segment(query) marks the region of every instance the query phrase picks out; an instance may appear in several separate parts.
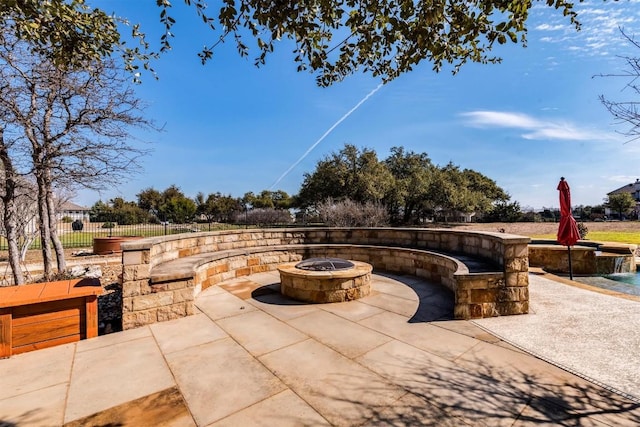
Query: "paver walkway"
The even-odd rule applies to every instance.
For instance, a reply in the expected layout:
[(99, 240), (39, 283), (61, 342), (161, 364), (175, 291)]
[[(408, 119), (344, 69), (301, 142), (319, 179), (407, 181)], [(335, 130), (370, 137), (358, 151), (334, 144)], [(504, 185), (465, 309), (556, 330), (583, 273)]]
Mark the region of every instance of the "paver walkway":
[[(512, 347), (471, 322), (451, 320), (452, 295), (442, 287), (410, 277), (374, 275), (372, 295), (357, 301), (335, 304), (307, 305), (286, 299), (277, 292), (278, 274), (265, 273), (231, 281), (206, 290), (196, 300), (200, 313), (193, 316), (0, 360), (0, 426), (47, 425), (117, 425), (230, 426), (247, 425), (282, 426), (359, 425), (508, 426), (540, 425), (640, 425), (640, 405)], [(514, 323), (525, 322), (527, 316), (512, 316)]]

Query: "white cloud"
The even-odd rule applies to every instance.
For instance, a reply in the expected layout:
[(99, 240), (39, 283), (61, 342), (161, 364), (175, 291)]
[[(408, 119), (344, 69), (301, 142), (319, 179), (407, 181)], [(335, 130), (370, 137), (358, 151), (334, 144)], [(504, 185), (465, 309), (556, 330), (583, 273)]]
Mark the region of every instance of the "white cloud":
[(592, 133), (581, 131), (571, 127), (556, 126), (552, 124), (541, 124), (542, 127), (533, 131), (522, 135), (523, 139), (536, 140), (592, 140), (593, 138)]
[(470, 118), (470, 124), (480, 127), (492, 127), (523, 128), (528, 129), (536, 127), (536, 120), (524, 114), (507, 112), (491, 111), (476, 111), (472, 112), (462, 113), (461, 116)]
[(550, 25), (545, 23), (545, 24), (538, 25), (535, 29), (541, 31), (553, 31), (566, 29), (566, 25)]
[(520, 129), (526, 131), (520, 136), (524, 139), (531, 140), (572, 140), (577, 141), (614, 140), (618, 139), (612, 133), (599, 131), (591, 129), (582, 129), (571, 123), (561, 122), (539, 119), (526, 114), (514, 112), (486, 111), (471, 111), (459, 114), (466, 119), (468, 125), (483, 128), (505, 128)]
[(532, 24), (531, 37), (545, 43), (554, 43), (577, 54), (598, 55), (617, 55), (628, 51), (633, 48), (624, 41), (618, 29), (623, 27), (628, 35), (640, 32), (640, 10), (634, 2), (607, 2), (587, 0), (583, 2), (576, 3), (574, 9), (577, 13), (582, 29), (577, 32), (567, 18), (560, 15), (557, 10), (549, 7), (536, 7), (532, 10), (533, 14), (531, 21), (537, 24)]

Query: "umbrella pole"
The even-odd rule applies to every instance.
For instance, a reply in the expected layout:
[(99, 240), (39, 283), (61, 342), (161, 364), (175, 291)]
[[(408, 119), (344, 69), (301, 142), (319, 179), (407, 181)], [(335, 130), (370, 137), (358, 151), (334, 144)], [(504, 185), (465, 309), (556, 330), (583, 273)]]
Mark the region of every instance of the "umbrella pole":
[(570, 276), (570, 280), (573, 280), (572, 268), (571, 251), (570, 246), (567, 246), (568, 250), (569, 271)]

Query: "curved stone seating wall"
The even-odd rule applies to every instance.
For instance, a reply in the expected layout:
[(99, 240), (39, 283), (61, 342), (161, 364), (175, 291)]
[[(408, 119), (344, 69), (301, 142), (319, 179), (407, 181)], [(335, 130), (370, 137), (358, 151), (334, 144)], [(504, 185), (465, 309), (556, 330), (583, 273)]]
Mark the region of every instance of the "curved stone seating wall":
[[(228, 279), (276, 269), (277, 265), (316, 256), (340, 257), (370, 263), (377, 270), (413, 275), (439, 281), (455, 293), (455, 318), (467, 319), (528, 312), (528, 269), (527, 246), (529, 238), (499, 233), (486, 233), (440, 229), (356, 228), (349, 229), (331, 228), (306, 228), (298, 229), (238, 230), (174, 235), (123, 243), (123, 325), (125, 329), (193, 314), (193, 299), (202, 290)], [(493, 266), (476, 273), (473, 267), (474, 259)]]

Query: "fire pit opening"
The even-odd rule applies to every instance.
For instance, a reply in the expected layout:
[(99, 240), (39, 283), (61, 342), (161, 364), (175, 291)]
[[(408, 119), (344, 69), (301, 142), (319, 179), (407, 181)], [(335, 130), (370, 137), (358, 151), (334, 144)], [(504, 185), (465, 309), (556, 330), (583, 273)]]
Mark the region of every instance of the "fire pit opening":
[(295, 268), (310, 271), (335, 271), (348, 270), (354, 268), (354, 263), (350, 261), (344, 259), (338, 258), (310, 258), (295, 265)]
[(278, 266), (281, 280), (280, 287), (282, 294), (301, 301), (316, 303), (325, 303), (351, 301), (369, 295), (371, 289), (370, 282), (373, 267), (369, 264), (359, 261), (353, 261), (337, 258), (310, 258), (297, 263), (289, 263)]

